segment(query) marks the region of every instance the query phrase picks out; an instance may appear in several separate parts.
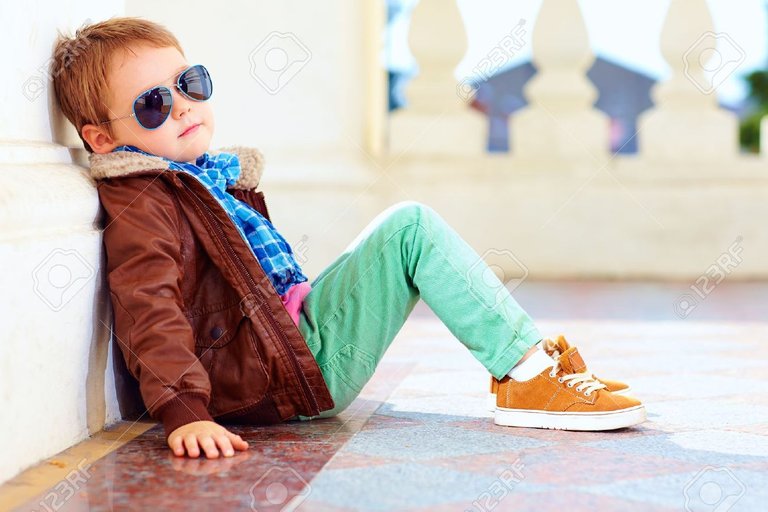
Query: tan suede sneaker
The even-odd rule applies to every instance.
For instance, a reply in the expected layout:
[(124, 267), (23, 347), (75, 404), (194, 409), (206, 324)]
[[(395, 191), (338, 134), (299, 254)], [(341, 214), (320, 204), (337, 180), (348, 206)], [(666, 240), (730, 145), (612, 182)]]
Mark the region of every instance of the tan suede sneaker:
[[(555, 340), (548, 338), (543, 339), (541, 343), (541, 347), (548, 355), (554, 359), (558, 358), (560, 354), (565, 353), (571, 346), (563, 335), (559, 335)], [(607, 390), (615, 394), (629, 394), (630, 390), (629, 384), (619, 381), (595, 378), (605, 385)], [(489, 411), (494, 412), (496, 405), (496, 394), (499, 381), (495, 377), (491, 376), (490, 392), (487, 398), (487, 407)]]
[(567, 351), (559, 355), (553, 366), (527, 381), (516, 381), (508, 376), (499, 381), (494, 420), (496, 425), (586, 431), (614, 430), (642, 423), (646, 418), (645, 408), (637, 399), (623, 395), (618, 395), (607, 390), (605, 385), (586, 371), (586, 365), (575, 347), (570, 347)]

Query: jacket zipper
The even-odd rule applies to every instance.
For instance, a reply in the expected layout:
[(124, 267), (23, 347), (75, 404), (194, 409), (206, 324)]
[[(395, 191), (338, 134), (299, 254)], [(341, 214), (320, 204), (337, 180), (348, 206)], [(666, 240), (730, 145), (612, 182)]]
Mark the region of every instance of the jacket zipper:
[(182, 188), (187, 195), (204, 208), (210, 223), (217, 232), (219, 240), (223, 242), (231, 261), (235, 262), (242, 276), (246, 278), (252, 289), (269, 310), (270, 314), (266, 315), (273, 332), (279, 340), (284, 349), (291, 354), (290, 361), (299, 380), (303, 397), (313, 409), (309, 411), (308, 417), (320, 413), (319, 407), (316, 398), (312, 392), (305, 375), (298, 362), (295, 352), (274, 318), (271, 308), (260, 290), (255, 286), (255, 282), (240, 258), (238, 258), (223, 231), (219, 225), (218, 220), (209, 206), (196, 195), (187, 190), (181, 179), (174, 173), (173, 178), (181, 183)]

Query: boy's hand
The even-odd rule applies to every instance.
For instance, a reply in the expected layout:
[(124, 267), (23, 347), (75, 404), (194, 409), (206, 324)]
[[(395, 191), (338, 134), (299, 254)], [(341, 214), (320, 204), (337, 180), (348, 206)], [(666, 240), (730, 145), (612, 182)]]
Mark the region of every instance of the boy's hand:
[(197, 458), (200, 454), (200, 447), (208, 458), (218, 458), (220, 449), (226, 458), (234, 455), (234, 450), (248, 450), (248, 444), (241, 437), (230, 432), (226, 428), (211, 421), (195, 421), (180, 427), (173, 431), (168, 438), (168, 445), (176, 456), (184, 456), (185, 450), (191, 458)]

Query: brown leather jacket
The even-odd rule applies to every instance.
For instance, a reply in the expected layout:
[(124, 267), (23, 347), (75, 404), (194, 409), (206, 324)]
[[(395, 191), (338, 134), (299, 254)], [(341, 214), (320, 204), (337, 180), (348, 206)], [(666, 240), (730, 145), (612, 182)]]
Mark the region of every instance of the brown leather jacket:
[[(103, 234), (107, 257), (107, 273), (114, 313), (114, 335), (131, 375), (137, 379), (142, 400), (151, 417), (163, 421), (166, 437), (179, 426), (196, 420), (260, 424), (276, 423), (300, 415), (311, 416), (335, 406), (318, 366), (305, 341), (253, 253), (219, 203), (198, 180), (188, 173), (170, 170), (163, 159), (135, 153), (117, 152), (90, 156), (91, 176), (96, 179), (100, 200), (106, 214)], [(258, 149), (233, 147), (223, 150), (238, 154), (243, 172), (230, 192), (269, 218), (262, 192), (255, 190), (261, 176), (264, 161)]]

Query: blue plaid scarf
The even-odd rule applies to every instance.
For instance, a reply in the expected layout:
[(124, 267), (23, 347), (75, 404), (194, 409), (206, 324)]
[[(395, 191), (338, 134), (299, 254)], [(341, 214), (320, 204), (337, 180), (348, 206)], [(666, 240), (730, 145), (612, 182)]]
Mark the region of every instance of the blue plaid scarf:
[[(234, 185), (241, 173), (239, 159), (235, 154), (221, 153), (213, 156), (206, 153), (196, 160), (195, 164), (175, 161), (163, 158), (168, 164), (170, 169), (184, 171), (196, 177), (217, 200), (227, 213), (253, 252), (278, 294), (283, 295), (292, 285), (308, 280), (293, 256), (293, 252), (287, 241), (279, 234), (270, 221), (246, 203), (237, 199), (226, 191), (227, 187)], [(135, 147), (123, 145), (116, 148), (112, 151), (129, 151), (154, 156)]]

